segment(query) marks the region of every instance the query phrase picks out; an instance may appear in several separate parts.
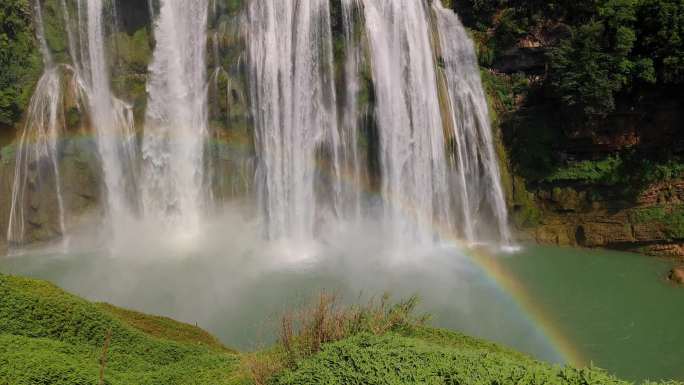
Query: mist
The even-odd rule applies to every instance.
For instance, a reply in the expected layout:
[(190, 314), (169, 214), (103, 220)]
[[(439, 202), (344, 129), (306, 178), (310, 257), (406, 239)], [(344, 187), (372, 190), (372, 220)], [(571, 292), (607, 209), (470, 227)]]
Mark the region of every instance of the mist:
[(454, 329), (512, 346), (547, 361), (562, 362), (560, 357), (509, 296), (470, 259), (468, 250), (449, 243), (397, 250), (391, 234), (381, 220), (367, 219), (322, 226), (316, 240), (295, 240), (265, 241), (263, 225), (249, 205), (234, 203), (223, 207), (214, 218), (203, 221), (200, 231), (186, 234), (152, 222), (134, 221), (119, 229), (115, 238), (96, 222), (85, 224), (69, 238), (68, 243), (11, 257), (3, 262), (3, 271), (51, 280), (64, 289), (94, 301), (100, 301), (135, 310), (166, 316), (205, 328), (228, 346), (248, 350), (266, 346), (276, 339), (278, 317), (285, 311), (304, 304), (321, 291), (336, 293), (345, 303), (360, 303), (388, 292), (395, 301), (415, 294), (421, 298), (420, 311), (432, 314), (432, 325)]

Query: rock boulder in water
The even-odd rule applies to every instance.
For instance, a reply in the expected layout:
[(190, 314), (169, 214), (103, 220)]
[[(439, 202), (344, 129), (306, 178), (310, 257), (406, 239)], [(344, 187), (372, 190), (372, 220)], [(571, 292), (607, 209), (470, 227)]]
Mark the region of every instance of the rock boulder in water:
[(668, 279), (672, 282), (680, 285), (684, 285), (684, 266), (674, 267), (668, 274)]

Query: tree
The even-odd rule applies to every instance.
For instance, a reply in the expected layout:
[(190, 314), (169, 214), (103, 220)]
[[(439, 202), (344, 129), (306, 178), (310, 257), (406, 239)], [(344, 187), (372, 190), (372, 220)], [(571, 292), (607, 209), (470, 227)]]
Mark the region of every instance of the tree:
[(34, 84), (38, 77), (41, 66), (40, 54), (36, 48), (35, 39), (31, 23), (31, 8), (26, 0), (3, 0), (0, 4), (0, 125), (12, 126), (18, 121), (30, 98), (30, 94)]
[(642, 0), (638, 10), (637, 45), (635, 49), (640, 55), (653, 58), (658, 82), (666, 84), (684, 84), (684, 0)]

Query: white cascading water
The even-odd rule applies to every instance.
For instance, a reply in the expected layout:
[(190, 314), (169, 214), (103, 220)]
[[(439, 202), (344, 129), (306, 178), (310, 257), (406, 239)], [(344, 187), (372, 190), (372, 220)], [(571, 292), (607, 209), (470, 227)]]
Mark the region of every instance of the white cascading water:
[(45, 187), (40, 185), (51, 179), (54, 184), (58, 236), (65, 236), (65, 215), (58, 156), (58, 141), (63, 128), (63, 117), (60, 110), (63, 96), (60, 69), (54, 63), (45, 38), (41, 6), (38, 0), (34, 4), (36, 23), (36, 33), (43, 59), (44, 72), (38, 82), (29, 104), (25, 125), (17, 144), (15, 169), (7, 234), (7, 241), (13, 245), (21, 245), (25, 241), (27, 217), (25, 210), (26, 206), (33, 206), (34, 201)]
[[(86, 79), (87, 98), (91, 122), (94, 130), (103, 173), (106, 198), (107, 219), (111, 222), (112, 230), (124, 225), (124, 221), (132, 216), (132, 189), (130, 185), (135, 176), (136, 148), (132, 107), (113, 97), (110, 85), (109, 70), (105, 53), (105, 33), (103, 24), (104, 14), (104, 0), (78, 0), (79, 14), (85, 14), (85, 19), (79, 19), (79, 30), (86, 30), (87, 42), (79, 42), (87, 46), (87, 54), (81, 57), (80, 69), (82, 78)], [(76, 49), (71, 49), (72, 55)]]
[(477, 242), (479, 237), (486, 229), (478, 228), (489, 223), (478, 223), (478, 219), (484, 217), (483, 212), (492, 211), (501, 242), (509, 245), (511, 237), (507, 224), (508, 220), (507, 209), (501, 183), (500, 171), (493, 143), (488, 106), (482, 85), (476, 53), (473, 43), (457, 15), (450, 10), (443, 7), (440, 1), (436, 0), (432, 5), (436, 17), (439, 40), (448, 90), (449, 115), (453, 132), (449, 133), (454, 141), (454, 159), (456, 176), (452, 190), (459, 199), (457, 205), (461, 210), (461, 216), (465, 237), (468, 241)]
[[(326, 0), (254, 0), (247, 7), (249, 70), (256, 147), (259, 159), (256, 181), (270, 239), (311, 240), (325, 215), (348, 219), (368, 215), (361, 206), (362, 177), (367, 171), (359, 151), (360, 96), (361, 90), (360, 69), (367, 59), (372, 68), (379, 150), (383, 220), (399, 243), (425, 245), (453, 230), (470, 243), (481, 241), (495, 232), (506, 245), (510, 242), (505, 203), (484, 94), (473, 45), (457, 16), (436, 0), (431, 2), (408, 0), (341, 0), (344, 47), (344, 87), (338, 107), (335, 84), (330, 3)], [(205, 158), (208, 136), (208, 85), (218, 89), (219, 77), (227, 74), (219, 64), (218, 36), (210, 40), (216, 66), (212, 73), (207, 73), (207, 31), (210, 8), (216, 12), (216, 3), (209, 0), (161, 1), (151, 7), (156, 17), (154, 28), (156, 45), (149, 69), (148, 100), (141, 158), (138, 154), (131, 107), (112, 96), (106, 52), (106, 0), (75, 0), (76, 15), (70, 15), (66, 0), (61, 0), (73, 67), (53, 64), (43, 31), (40, 3), (36, 2), (37, 35), (47, 67), (29, 107), (26, 126), (19, 141), (8, 239), (15, 244), (23, 241), (26, 204), (32, 169), (49, 170), (56, 184), (59, 232), (64, 233), (64, 212), (56, 144), (64, 128), (61, 67), (73, 72), (72, 85), (88, 109), (102, 164), (108, 216), (114, 228), (133, 216), (139, 203), (144, 217), (190, 233), (198, 230), (210, 194), (206, 184), (211, 175), (211, 161)], [(496, 231), (487, 228), (494, 219)], [(136, 176), (140, 161), (143, 175)], [(369, 57), (364, 56), (367, 41)]]
[[(325, 185), (329, 186), (333, 209), (337, 211), (341, 192), (339, 172), (339, 136), (336, 113), (336, 100), (333, 81), (332, 46), (329, 0), (298, 1), (294, 0), (259, 0), (250, 2), (248, 13), (251, 92), (257, 151), (259, 158), (257, 182), (260, 202), (267, 219), (267, 234), (272, 239), (285, 237), (303, 240), (313, 237), (317, 216), (321, 211), (321, 202), (317, 202), (315, 188)], [(317, 152), (326, 144), (328, 164), (323, 166), (331, 173), (326, 183), (316, 184), (317, 164)]]
[(208, 0), (161, 0), (154, 31), (156, 43), (152, 61), (149, 67), (150, 77), (148, 84), (148, 102), (142, 150), (143, 168), (141, 183), (144, 215), (148, 218), (189, 233), (198, 231), (201, 219), (201, 214), (206, 202), (205, 185), (204, 154), (207, 137), (207, 78), (206, 61)]
[(360, 117), (358, 101), (358, 97), (360, 90), (359, 70), (362, 55), (360, 39), (356, 31), (357, 19), (362, 11), (359, 0), (342, 0), (342, 13), (345, 47), (345, 62), (344, 66), (345, 82), (345, 95), (341, 134), (343, 167), (350, 170), (344, 173), (350, 175), (353, 183), (347, 183), (345, 189), (343, 208), (347, 218), (360, 219), (362, 213), (361, 198), (362, 175), (361, 170), (361, 163), (358, 146), (359, 122)]
[(27, 120), (20, 138), (17, 144), (17, 152), (12, 194), (12, 201), (8, 226), (7, 239), (10, 244), (19, 245), (23, 243), (26, 230), (26, 223), (25, 206), (30, 205), (30, 201), (35, 198), (30, 195), (37, 194), (36, 189), (46, 187), (38, 185), (52, 179), (55, 186), (59, 230), (59, 235), (65, 235), (64, 206), (61, 191), (61, 184), (58, 161), (58, 140), (62, 127), (62, 118), (59, 111), (62, 101), (61, 78), (58, 68), (48, 67), (39, 80), (31, 100), (27, 113)]
[(423, 1), (409, 0), (364, 0), (366, 28), (369, 41), (377, 104), (376, 113), (379, 128), (382, 192), (384, 200), (386, 222), (394, 227), (393, 232), (397, 242), (428, 244), (433, 243), (435, 223), (443, 228), (452, 226), (447, 173), (447, 161), (442, 121), (440, 111), (434, 57), (431, 42), (431, 32), (427, 10)]
[(94, 132), (103, 176), (106, 218), (112, 232), (125, 223), (133, 214), (136, 205), (135, 190), (136, 162), (136, 145), (132, 107), (114, 96), (110, 87), (109, 68), (105, 52), (105, 22), (106, 10), (103, 0), (76, 0), (76, 16), (70, 14), (66, 0), (61, 0), (61, 6), (65, 23), (69, 55), (73, 64), (74, 80), (78, 85), (79, 95), (87, 106), (87, 111), (92, 128)]

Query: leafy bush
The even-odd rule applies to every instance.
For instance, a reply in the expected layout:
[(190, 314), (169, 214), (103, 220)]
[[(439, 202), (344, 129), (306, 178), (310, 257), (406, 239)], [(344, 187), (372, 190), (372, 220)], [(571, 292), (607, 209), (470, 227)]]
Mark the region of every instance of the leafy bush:
[(321, 293), (316, 300), (304, 307), (282, 315), (278, 347), (270, 354), (263, 354), (252, 357), (246, 362), (255, 384), (268, 383), (272, 377), (286, 368), (295, 368), (299, 362), (320, 352), (325, 344), (341, 340), (360, 333), (368, 333), (379, 335), (394, 331), (414, 328), (426, 323), (427, 315), (416, 316), (414, 311), (418, 303), (417, 296), (391, 305), (386, 294), (378, 300), (371, 299), (365, 306), (341, 306), (335, 295)]
[(415, 317), (414, 312), (418, 301), (415, 296), (393, 305), (388, 302), (389, 298), (386, 294), (378, 301), (371, 300), (366, 306), (355, 306), (345, 307), (338, 304), (336, 296), (323, 293), (315, 303), (298, 311), (284, 315), (281, 321), (280, 341), (286, 353), (288, 363), (293, 364), (302, 358), (319, 352), (323, 344), (343, 339), (361, 332), (367, 332), (380, 335), (390, 331), (422, 324), (427, 320), (426, 316)]
[(416, 337), (409, 334), (390, 333), (380, 336), (367, 333), (362, 333), (342, 341), (326, 345), (320, 353), (298, 364), (296, 368), (277, 376), (272, 383), (280, 385), (331, 384), (350, 385), (359, 384), (455, 384), (482, 385), (489, 384), (512, 385), (516, 384), (593, 385), (628, 385), (629, 383), (615, 378), (600, 370), (552, 366), (509, 354), (505, 350), (484, 349), (466, 344), (447, 345)]

